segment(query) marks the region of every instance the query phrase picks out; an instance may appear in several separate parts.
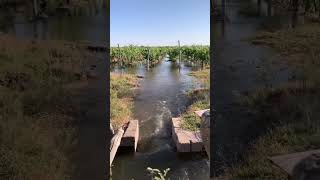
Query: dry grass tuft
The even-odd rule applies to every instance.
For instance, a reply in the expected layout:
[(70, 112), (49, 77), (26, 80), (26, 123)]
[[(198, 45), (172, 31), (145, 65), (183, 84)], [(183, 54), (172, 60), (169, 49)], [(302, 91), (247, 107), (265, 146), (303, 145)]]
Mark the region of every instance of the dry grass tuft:
[(81, 78), (83, 71), (83, 63), (85, 56), (80, 49), (72, 45), (66, 45), (62, 42), (29, 41), (16, 39), (13, 37), (1, 34), (0, 39), (0, 150), (0, 179), (46, 179), (51, 180), (70, 179), (73, 169), (73, 167), (70, 161), (72, 149), (75, 142), (72, 113), (73, 108), (67, 99), (69, 94), (64, 87), (67, 84)]
[(134, 95), (134, 89), (137, 85), (138, 82), (136, 77), (134, 75), (126, 74), (119, 74), (111, 73), (110, 76), (110, 110), (111, 124), (114, 129), (117, 129), (129, 121), (132, 116), (132, 111), (133, 105), (132, 98)]

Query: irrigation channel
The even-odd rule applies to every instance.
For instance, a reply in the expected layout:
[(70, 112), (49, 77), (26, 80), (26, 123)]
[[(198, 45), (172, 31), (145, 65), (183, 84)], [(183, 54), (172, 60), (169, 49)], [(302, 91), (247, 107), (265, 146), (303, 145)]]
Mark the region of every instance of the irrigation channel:
[[(265, 30), (269, 28), (279, 28), (291, 25), (291, 17), (288, 15), (273, 15), (268, 13), (268, 5), (266, 1), (261, 1), (260, 9), (257, 5), (257, 1), (227, 0), (225, 3), (225, 18), (218, 17), (214, 22), (213, 29), (214, 43), (213, 41), (214, 53), (214, 66), (215, 68), (213, 76), (214, 80), (214, 98), (213, 107), (216, 111), (215, 119), (216, 123), (213, 129), (212, 145), (214, 154), (212, 156), (213, 162), (211, 165), (211, 173), (220, 174), (226, 166), (229, 166), (238, 161), (245, 153), (250, 144), (259, 134), (263, 133), (264, 127), (260, 127), (258, 118), (251, 115), (250, 112), (239, 103), (241, 94), (252, 91), (257, 88), (270, 84), (276, 86), (288, 81), (290, 74), (289, 68), (279, 60), (280, 56), (269, 48), (251, 44), (247, 38), (253, 37), (261, 30)], [(249, 6), (259, 8), (258, 14), (253, 16), (247, 16), (239, 13), (241, 9)], [(260, 79), (262, 74), (265, 79)]]
[[(106, 75), (105, 68), (107, 64), (106, 53), (93, 53), (89, 66), (93, 65), (97, 67), (96, 70), (97, 78), (90, 81), (88, 85), (89, 88), (77, 96), (72, 98), (72, 100), (79, 104), (80, 112), (81, 115), (77, 124), (76, 123), (77, 133), (76, 138), (78, 143), (74, 154), (74, 179), (82, 180), (93, 179), (105, 179), (107, 153), (105, 149), (106, 128), (105, 119), (105, 91), (106, 83), (105, 79)], [(104, 9), (103, 8), (96, 14), (77, 16), (51, 16), (46, 19), (32, 22), (28, 21), (27, 17), (18, 14), (12, 15), (14, 16), (1, 31), (11, 34), (19, 38), (30, 39), (53, 40), (61, 40), (73, 42), (76, 41), (86, 41), (98, 45), (106, 43), (107, 21), (106, 22), (107, 16)]]
[[(134, 118), (139, 120), (140, 130), (140, 136), (136, 154), (129, 154), (126, 152), (118, 153), (113, 161), (112, 172), (112, 179), (116, 180), (129, 179), (150, 179), (146, 170), (147, 167), (156, 168), (162, 170), (169, 168), (168, 178), (173, 179), (209, 179), (209, 162), (207, 158), (199, 154), (189, 155), (179, 155), (176, 151), (171, 135), (171, 126), (170, 122), (172, 117), (178, 117), (181, 113), (185, 111), (188, 104), (188, 100), (185, 93), (189, 90), (199, 87), (200, 84), (187, 74), (193, 69), (187, 66), (182, 61), (180, 70), (175, 62), (167, 61), (169, 59), (165, 59), (153, 68), (147, 70), (143, 64), (133, 68), (127, 68), (126, 72), (135, 74), (143, 77), (139, 91), (134, 100)], [(120, 72), (118, 68), (113, 68), (113, 72)]]

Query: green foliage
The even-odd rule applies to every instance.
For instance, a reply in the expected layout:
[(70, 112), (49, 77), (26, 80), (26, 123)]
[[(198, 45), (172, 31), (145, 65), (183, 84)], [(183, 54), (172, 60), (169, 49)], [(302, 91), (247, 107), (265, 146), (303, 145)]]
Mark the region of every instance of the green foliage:
[(188, 60), (202, 65), (207, 65), (210, 63), (209, 46), (184, 46), (180, 48), (178, 46), (164, 47), (149, 47), (129, 45), (130, 46), (118, 47), (111, 47), (110, 56), (112, 63), (117, 63), (126, 66), (134, 65), (140, 63), (147, 62), (148, 57), (150, 61), (149, 63), (152, 66), (159, 62), (168, 54), (171, 60), (176, 61), (181, 51), (182, 56)]
[(170, 171), (170, 168), (168, 168), (162, 172), (158, 169), (153, 169), (149, 167), (148, 166), (147, 170), (151, 176), (152, 178), (152, 180), (166, 180), (167, 173)]
[(168, 53), (170, 60), (175, 61), (176, 61), (179, 56), (180, 52), (180, 51), (178, 47), (172, 47), (168, 49)]
[(134, 64), (142, 61), (144, 57), (144, 51), (146, 51), (146, 49), (142, 47), (138, 47), (133, 45), (128, 45), (130, 46), (120, 47), (112, 47), (110, 51), (110, 57), (113, 63), (114, 62), (118, 62), (122, 64), (123, 65), (132, 65)]
[(210, 63), (210, 57), (209, 50), (209, 46), (205, 46), (193, 45), (191, 46), (183, 46), (179, 48), (178, 46), (170, 47), (168, 51), (168, 56), (169, 54), (170, 59), (176, 61), (179, 56), (181, 50), (181, 54), (182, 58), (185, 58), (182, 60), (187, 60), (192, 62), (195, 63), (203, 65), (201, 66), (209, 65)]
[(144, 60), (147, 53), (147, 48), (143, 47), (142, 47), (131, 45), (123, 47), (111, 47), (110, 54), (111, 62), (114, 63), (118, 63), (124, 66), (133, 65), (140, 63)]
[(198, 63), (202, 65), (202, 66), (211, 64), (210, 63), (210, 59), (209, 46), (197, 46), (193, 45), (195, 46), (186, 46), (182, 47), (182, 51), (185, 57), (186, 57), (190, 60), (196, 63)]

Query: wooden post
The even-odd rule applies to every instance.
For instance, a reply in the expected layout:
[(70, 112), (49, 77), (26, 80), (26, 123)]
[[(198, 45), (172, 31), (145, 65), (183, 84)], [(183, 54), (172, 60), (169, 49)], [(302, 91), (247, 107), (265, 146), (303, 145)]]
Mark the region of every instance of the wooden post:
[(221, 9), (222, 7), (221, 14), (222, 18), (222, 22), (221, 29), (223, 38), (225, 35), (225, 27), (226, 13), (226, 0), (221, 0), (221, 4), (222, 2), (221, 7), (222, 5)]
[(222, 13), (223, 23), (225, 21), (226, 7), (226, 0), (222, 0)]
[(261, 14), (261, 0), (256, 0), (258, 1), (257, 4), (257, 9), (260, 16)]
[(148, 52), (147, 64), (147, 68), (149, 71), (150, 61), (150, 49), (149, 47)]
[(38, 16), (38, 7), (37, 0), (33, 0), (33, 5), (34, 17)]
[(124, 69), (123, 71), (124, 65), (124, 63), (122, 58), (121, 57), (121, 50), (119, 44), (118, 45), (118, 61), (122, 61), (120, 63), (121, 74), (120, 72), (121, 76), (124, 72), (123, 73)]
[(214, 0), (210, 0), (210, 9), (212, 15), (214, 12)]
[(268, 16), (271, 16), (272, 14), (272, 0), (268, 0)]
[[(118, 58), (119, 62), (121, 57), (120, 56), (121, 56), (120, 47), (118, 43)], [(122, 62), (121, 62), (121, 66), (122, 66)], [(122, 60), (121, 60), (122, 61)]]
[(179, 64), (180, 66), (181, 58), (181, 52), (180, 45), (180, 41), (178, 39), (179, 52)]
[(179, 72), (180, 72), (180, 68), (181, 58), (181, 54), (180, 41), (178, 39), (179, 52), (179, 63), (178, 64), (179, 68)]
[(195, 60), (195, 55), (193, 53), (193, 58), (192, 59), (191, 64), (193, 67)]
[(299, 1), (297, 0), (293, 0), (292, 3), (293, 12), (291, 13), (293, 13), (292, 16), (292, 23), (291, 21), (292, 28), (295, 28), (298, 22), (298, 17), (299, 5)]

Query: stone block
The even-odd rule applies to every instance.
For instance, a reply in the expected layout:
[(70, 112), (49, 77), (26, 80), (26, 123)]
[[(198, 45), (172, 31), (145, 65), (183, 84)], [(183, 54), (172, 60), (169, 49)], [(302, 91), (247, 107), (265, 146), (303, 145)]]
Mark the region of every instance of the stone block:
[(172, 118), (172, 136), (177, 148), (177, 151), (180, 152), (200, 152), (204, 150), (204, 149), (201, 137), (200, 131), (193, 131), (185, 130), (180, 127), (180, 124), (181, 118)]
[(194, 112), (200, 117), (202, 117), (202, 114), (207, 111), (211, 109), (205, 109), (203, 110), (199, 110)]
[(135, 152), (136, 150), (139, 137), (139, 125), (138, 120), (131, 120), (128, 125), (127, 129), (125, 131), (121, 141), (121, 147), (133, 147)]

